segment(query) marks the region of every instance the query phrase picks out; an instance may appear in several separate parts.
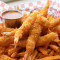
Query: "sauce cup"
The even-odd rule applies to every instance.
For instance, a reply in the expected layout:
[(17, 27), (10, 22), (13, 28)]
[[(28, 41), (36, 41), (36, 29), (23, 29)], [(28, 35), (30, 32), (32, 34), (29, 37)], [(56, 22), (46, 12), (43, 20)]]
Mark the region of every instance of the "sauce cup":
[(16, 28), (20, 27), (21, 23), (20, 22), (22, 16), (23, 16), (21, 12), (17, 10), (9, 10), (7, 11), (6, 11), (2, 13), (2, 17), (5, 23), (6, 27), (12, 28)]

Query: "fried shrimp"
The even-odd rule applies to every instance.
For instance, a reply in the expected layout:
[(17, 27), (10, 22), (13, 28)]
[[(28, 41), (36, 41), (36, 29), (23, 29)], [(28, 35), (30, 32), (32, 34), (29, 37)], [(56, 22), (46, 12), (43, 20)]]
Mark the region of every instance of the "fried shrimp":
[(5, 36), (1, 36), (3, 37), (0, 37), (0, 46), (7, 46), (11, 44), (13, 44), (14, 40), (14, 36), (8, 36), (10, 37)]
[(31, 14), (23, 23), (20, 28), (16, 31), (15, 36), (14, 43), (16, 47), (17, 44), (20, 37), (21, 39), (23, 35), (29, 31), (31, 27), (35, 20), (37, 13), (35, 12)]
[(58, 32), (56, 33), (60, 34), (60, 23), (59, 25), (55, 27), (52, 29), (50, 29), (54, 32)]
[(50, 25), (51, 28), (55, 27), (60, 24), (60, 17), (59, 17), (55, 19), (50, 22), (51, 26)]
[(35, 47), (37, 41), (39, 36), (40, 36), (41, 30), (40, 20), (38, 19), (38, 15), (37, 18), (35, 21), (35, 23), (34, 23), (29, 35), (27, 42), (26, 49), (26, 54), (24, 56), (24, 60), (27, 60), (27, 57), (29, 57), (29, 54), (30, 56), (33, 51), (34, 51)]
[[(51, 23), (47, 20), (48, 19), (43, 16), (41, 16), (40, 24), (45, 27), (49, 28), (50, 24)], [(40, 18), (40, 15), (39, 16)]]
[(2, 35), (7, 36), (13, 36), (15, 33), (17, 29), (12, 30), (14, 31), (9, 32), (5, 32), (1, 33)]
[(48, 10), (50, 3), (49, 5), (49, 0), (48, 0), (46, 6), (45, 7), (41, 9), (40, 14), (43, 16), (47, 17)]

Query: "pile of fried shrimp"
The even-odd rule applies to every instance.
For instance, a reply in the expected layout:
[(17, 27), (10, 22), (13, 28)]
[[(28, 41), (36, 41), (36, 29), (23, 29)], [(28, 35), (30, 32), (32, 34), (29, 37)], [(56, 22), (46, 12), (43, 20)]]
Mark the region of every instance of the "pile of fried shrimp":
[(60, 58), (60, 17), (58, 17), (54, 19), (51, 14), (49, 17), (48, 13), (48, 9), (50, 4), (49, 1), (50, 0), (48, 0), (46, 6), (41, 9), (37, 9), (36, 11), (29, 14), (24, 14), (20, 21), (21, 22), (21, 26), (18, 28), (8, 28), (4, 25), (5, 26), (0, 26), (0, 60), (59, 60)]

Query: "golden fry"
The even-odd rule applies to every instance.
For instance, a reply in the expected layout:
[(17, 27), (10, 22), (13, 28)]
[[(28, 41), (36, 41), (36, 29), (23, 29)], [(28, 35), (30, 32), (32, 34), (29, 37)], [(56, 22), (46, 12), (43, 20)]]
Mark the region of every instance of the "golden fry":
[(12, 58), (6, 55), (0, 55), (1, 60), (18, 60), (16, 59)]
[(26, 52), (20, 52), (22, 53), (18, 53), (17, 56), (18, 57), (23, 57), (25, 53)]
[(53, 56), (55, 52), (52, 50), (49, 54), (49, 56)]
[(50, 48), (57, 52), (58, 52), (59, 48), (58, 46), (54, 45), (50, 45)]
[(60, 56), (58, 55), (56, 56), (49, 56), (44, 58), (38, 59), (35, 60), (49, 60), (60, 59)]
[(47, 54), (48, 56), (48, 51), (47, 50), (43, 48), (39, 48), (39, 50), (42, 54), (46, 56)]
[(36, 57), (38, 52), (37, 51), (36, 49), (31, 56), (31, 60), (35, 60)]

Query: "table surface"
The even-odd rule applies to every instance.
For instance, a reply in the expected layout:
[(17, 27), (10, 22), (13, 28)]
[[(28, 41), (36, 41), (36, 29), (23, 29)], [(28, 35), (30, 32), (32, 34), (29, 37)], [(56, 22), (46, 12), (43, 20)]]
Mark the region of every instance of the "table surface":
[(6, 3), (10, 6), (19, 5), (19, 4), (26, 3), (37, 1), (38, 0), (17, 0), (19, 1), (15, 0), (17, 1), (8, 2)]

